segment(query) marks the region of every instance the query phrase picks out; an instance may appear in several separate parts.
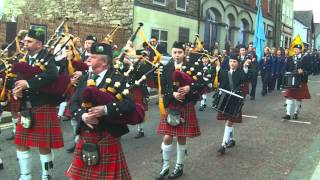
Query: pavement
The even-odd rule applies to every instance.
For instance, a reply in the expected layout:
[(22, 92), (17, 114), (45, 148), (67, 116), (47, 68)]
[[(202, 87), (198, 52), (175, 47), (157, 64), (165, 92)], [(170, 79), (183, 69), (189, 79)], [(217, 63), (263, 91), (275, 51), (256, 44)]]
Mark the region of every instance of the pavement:
[[(221, 143), (224, 129), (224, 123), (216, 121), (216, 112), (209, 107), (204, 112), (196, 111), (201, 131), (201, 137), (189, 139), (187, 143), (188, 155), (185, 161), (184, 174), (180, 179), (185, 180), (306, 180), (320, 180), (320, 120), (319, 102), (320, 76), (311, 76), (308, 84), (312, 99), (304, 101), (300, 118), (296, 121), (282, 122), (281, 118), (285, 113), (284, 99), (281, 95), (281, 91), (274, 91), (264, 97), (260, 96), (261, 84), (258, 83), (256, 101), (247, 100), (243, 109), (243, 123), (235, 125), (235, 131), (236, 147), (227, 150), (226, 154), (222, 156), (216, 152)], [(131, 175), (134, 180), (152, 180), (159, 172), (161, 168), (161, 156), (160, 152), (161, 136), (156, 134), (156, 129), (159, 122), (159, 112), (156, 103), (156, 99), (152, 99), (149, 106), (148, 119), (144, 124), (145, 137), (141, 139), (133, 139), (136, 132), (134, 126), (130, 126), (130, 133), (122, 137), (122, 143)], [(14, 144), (3, 139), (11, 134), (10, 123), (0, 125), (3, 130), (0, 136), (0, 155), (4, 162), (4, 169), (0, 171), (0, 180), (17, 180), (19, 171)], [(72, 159), (72, 154), (66, 153), (65, 149), (54, 150), (55, 157), (53, 179), (62, 180), (67, 179), (64, 174)], [(70, 146), (72, 139), (71, 127), (70, 122), (61, 122), (66, 147)], [(38, 150), (33, 149), (33, 176), (36, 180), (40, 175), (40, 164)], [(173, 169), (176, 158), (174, 150), (170, 164)], [(208, 98), (207, 105), (211, 105), (212, 99)], [(198, 110), (199, 102), (196, 107)]]

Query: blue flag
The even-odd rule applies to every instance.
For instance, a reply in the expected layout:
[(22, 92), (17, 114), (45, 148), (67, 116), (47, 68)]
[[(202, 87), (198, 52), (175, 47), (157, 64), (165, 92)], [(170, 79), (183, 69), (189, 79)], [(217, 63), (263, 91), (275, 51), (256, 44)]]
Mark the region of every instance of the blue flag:
[(256, 24), (254, 36), (254, 40), (253, 44), (256, 49), (256, 53), (258, 62), (263, 58), (264, 54), (264, 47), (265, 37), (264, 26), (262, 13), (261, 6), (261, 0), (257, 0), (257, 5), (258, 9), (256, 17)]

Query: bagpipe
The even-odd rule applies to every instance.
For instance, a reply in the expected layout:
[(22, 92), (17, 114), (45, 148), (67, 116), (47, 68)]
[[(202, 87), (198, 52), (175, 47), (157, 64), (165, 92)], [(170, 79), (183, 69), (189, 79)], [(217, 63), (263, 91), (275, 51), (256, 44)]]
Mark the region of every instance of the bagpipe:
[[(109, 103), (123, 101), (125, 97), (129, 95), (129, 89), (134, 87), (128, 83), (129, 76), (133, 70), (134, 66), (130, 67), (128, 71), (124, 73), (125, 75), (122, 74), (120, 70), (120, 64), (116, 63), (107, 70), (112, 72), (109, 77), (106, 78), (104, 85), (100, 88), (96, 87), (96, 84), (93, 77), (93, 73), (89, 70), (87, 85), (83, 91), (81, 95), (82, 102), (81, 107), (85, 109), (86, 111), (92, 107), (101, 105), (105, 105)], [(118, 122), (132, 125), (141, 123), (144, 119), (145, 114), (143, 106), (137, 103), (135, 105), (135, 110), (133, 113), (124, 115), (117, 118)], [(134, 40), (138, 32), (143, 25), (144, 24), (140, 23), (134, 34), (130, 38), (127, 43), (127, 46), (130, 46)], [(144, 75), (140, 79), (135, 82), (135, 85), (139, 85), (143, 81)], [(120, 55), (121, 56), (125, 56), (128, 50)], [(110, 42), (110, 39), (107, 41)]]
[[(73, 36), (71, 35), (60, 34), (60, 33), (68, 20), (69, 20), (67, 17), (58, 27), (55, 32), (47, 42), (44, 46), (44, 49), (40, 51), (36, 60), (35, 61), (34, 65), (29, 65), (26, 58), (27, 58), (28, 53), (24, 54), (26, 55), (16, 63), (12, 65), (11, 72), (17, 75), (17, 80), (21, 79), (28, 80), (35, 78), (40, 74), (46, 71), (46, 66), (54, 60), (55, 56), (62, 51), (62, 50), (67, 44), (67, 43), (73, 39)], [(59, 75), (53, 83), (46, 85), (40, 89), (40, 91), (49, 95), (58, 96), (63, 95), (67, 88), (71, 78), (67, 75)], [(64, 43), (61, 46), (59, 51), (52, 53), (52, 50), (60, 43), (62, 39), (66, 39)]]
[[(2, 81), (2, 87), (0, 97), (0, 101), (1, 105), (6, 106), (7, 102), (11, 100), (11, 90), (14, 84), (14, 80), (17, 76), (11, 72), (12, 68), (12, 65), (17, 62), (20, 58), (24, 56), (27, 52), (23, 50), (23, 46), (22, 41), (28, 32), (28, 31), (24, 30), (20, 30), (14, 40), (10, 43), (7, 46), (4, 50), (1, 50), (0, 57), (0, 66), (1, 68), (0, 73), (0, 77)], [(9, 52), (8, 52), (15, 44), (15, 47), (16, 51), (14, 55), (10, 56)]]

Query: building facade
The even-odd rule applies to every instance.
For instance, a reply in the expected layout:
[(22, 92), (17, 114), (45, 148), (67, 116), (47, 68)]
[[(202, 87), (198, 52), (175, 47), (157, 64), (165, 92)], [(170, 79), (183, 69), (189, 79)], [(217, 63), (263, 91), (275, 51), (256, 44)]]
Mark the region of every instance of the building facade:
[(161, 45), (167, 48), (167, 50), (170, 54), (171, 45), (176, 41), (180, 41), (187, 42), (194, 41), (195, 34), (199, 33), (198, 32), (198, 22), (199, 2), (196, 0), (136, 0), (134, 4), (133, 29), (137, 27), (139, 21), (144, 23), (143, 31), (144, 30), (146, 37), (150, 37), (154, 36), (158, 38)]
[(301, 38), (303, 42), (309, 44), (310, 47), (314, 47), (313, 46), (314, 30), (313, 12), (311, 11), (294, 11), (294, 31), (293, 33), (294, 37), (298, 35), (300, 35)]
[(282, 7), (281, 26), (281, 33), (280, 46), (284, 48), (289, 48), (290, 45), (293, 37), (293, 24), (294, 20), (293, 15), (293, 0), (283, 0)]
[[(242, 44), (246, 45), (253, 40), (255, 24), (256, 12), (257, 8), (256, 4), (256, 0), (201, 0), (200, 25), (200, 34), (204, 40), (206, 48), (210, 49), (218, 41), (220, 49), (224, 48), (233, 47)], [(266, 45), (273, 46), (275, 41), (274, 34), (275, 25), (274, 21), (275, 7), (275, 0), (262, 0), (262, 7), (264, 19), (264, 26), (266, 37)]]

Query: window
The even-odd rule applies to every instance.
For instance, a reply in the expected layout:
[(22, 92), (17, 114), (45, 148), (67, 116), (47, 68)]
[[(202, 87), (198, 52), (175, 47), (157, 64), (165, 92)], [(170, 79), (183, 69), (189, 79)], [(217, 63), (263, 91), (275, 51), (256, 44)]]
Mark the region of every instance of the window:
[(153, 0), (153, 4), (155, 4), (165, 6), (166, 4), (166, 0)]
[(186, 11), (186, 0), (176, 0), (176, 9), (184, 11)]
[(179, 41), (184, 42), (189, 42), (189, 34), (190, 30), (187, 28), (180, 27), (179, 30)]
[(270, 15), (271, 11), (271, 0), (267, 0), (268, 4), (267, 2), (267, 13), (269, 13)]
[(151, 37), (153, 36), (158, 38), (158, 40), (159, 44), (165, 48), (166, 51), (167, 49), (167, 45), (168, 41), (167, 43), (168, 37), (168, 31), (164, 30), (156, 29), (152, 29), (151, 32)]

